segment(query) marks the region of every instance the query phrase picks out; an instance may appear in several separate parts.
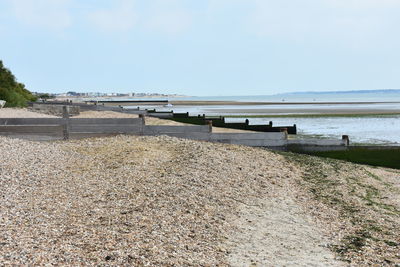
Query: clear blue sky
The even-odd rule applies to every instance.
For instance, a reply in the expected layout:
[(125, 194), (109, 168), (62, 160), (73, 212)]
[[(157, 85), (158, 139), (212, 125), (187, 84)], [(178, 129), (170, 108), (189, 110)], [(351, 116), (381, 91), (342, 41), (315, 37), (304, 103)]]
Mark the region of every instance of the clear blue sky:
[(251, 95), (314, 90), (320, 91), (395, 88), (400, 88), (400, 0), (0, 0), (0, 58), (31, 91), (53, 92), (78, 91), (176, 93), (190, 95)]

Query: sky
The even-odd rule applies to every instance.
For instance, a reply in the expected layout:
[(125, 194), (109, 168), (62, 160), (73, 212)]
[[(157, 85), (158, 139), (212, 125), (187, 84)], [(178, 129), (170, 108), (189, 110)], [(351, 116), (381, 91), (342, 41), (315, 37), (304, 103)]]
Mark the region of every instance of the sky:
[(309, 91), (380, 89), (400, 88), (400, 0), (0, 0), (0, 59), (30, 91), (59, 93), (68, 91), (87, 92), (152, 92), (191, 95), (262, 95), (288, 92)]

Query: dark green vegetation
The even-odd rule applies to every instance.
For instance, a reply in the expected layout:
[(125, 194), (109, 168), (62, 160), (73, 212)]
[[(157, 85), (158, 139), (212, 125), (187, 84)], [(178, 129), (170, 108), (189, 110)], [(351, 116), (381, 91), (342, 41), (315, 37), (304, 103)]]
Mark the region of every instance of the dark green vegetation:
[[(389, 172), (378, 175), (367, 169), (367, 167), (333, 159), (281, 152), (281, 154), (300, 167), (303, 171), (303, 175), (297, 182), (316, 204), (309, 207), (316, 214), (331, 214), (324, 219), (324, 223), (328, 225), (329, 232), (334, 236), (340, 233), (339, 242), (330, 245), (330, 248), (344, 260), (350, 262), (356, 266), (393, 266), (400, 261), (398, 254), (400, 247), (400, 209), (396, 201), (392, 201), (393, 196), (397, 197), (399, 193), (398, 185), (392, 183), (386, 177)], [(392, 174), (396, 175), (398, 171), (392, 170)], [(319, 207), (328, 207), (323, 209), (318, 211)], [(361, 259), (358, 255), (364, 255)], [(375, 251), (371, 255), (370, 251)]]
[(54, 95), (51, 95), (47, 93), (38, 93), (37, 96), (38, 98), (46, 100), (49, 99), (54, 98)]
[(0, 59), (0, 100), (6, 100), (6, 107), (22, 107), (26, 106), (28, 101), (35, 101), (36, 97), (29, 92), (22, 83), (18, 83), (15, 77), (10, 70), (4, 67), (3, 63)]
[(392, 168), (396, 169), (400, 169), (400, 148), (381, 149), (363, 148), (352, 147), (347, 150), (341, 151), (335, 151), (313, 152), (301, 152), (308, 154), (317, 156), (322, 157), (338, 159), (356, 163), (369, 165), (374, 166), (379, 166)]

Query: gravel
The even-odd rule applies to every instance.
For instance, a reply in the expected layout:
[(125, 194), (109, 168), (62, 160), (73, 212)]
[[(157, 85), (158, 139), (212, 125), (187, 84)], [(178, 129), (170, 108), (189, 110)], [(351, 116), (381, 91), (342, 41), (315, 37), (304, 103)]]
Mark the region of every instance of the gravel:
[(244, 147), (183, 140), (167, 137), (149, 137), (117, 136), (119, 137), (48, 143), (39, 143), (0, 137), (4, 153), (1, 159), (1, 192), (3, 207), (0, 212), (1, 224), (0, 261), (6, 264), (40, 265), (44, 264), (91, 265), (103, 264), (122, 265), (171, 265), (188, 266), (228, 264), (229, 242), (238, 226), (232, 218), (240, 215), (241, 205), (254, 205), (260, 197), (276, 195), (276, 181), (292, 176), (292, 168), (282, 168), (277, 173), (275, 168), (285, 162), (283, 158), (270, 152)]
[[(4, 265), (39, 265), (154, 266), (339, 266), (347, 264), (361, 266), (395, 266), (400, 263), (399, 209), (400, 175), (398, 171), (386, 169), (373, 169), (354, 164), (305, 156), (278, 154), (262, 149), (178, 139), (164, 136), (156, 137), (116, 136), (116, 137), (50, 142), (36, 142), (0, 137), (0, 194), (2, 206), (0, 210), (0, 262)], [(339, 261), (339, 257), (347, 262)]]

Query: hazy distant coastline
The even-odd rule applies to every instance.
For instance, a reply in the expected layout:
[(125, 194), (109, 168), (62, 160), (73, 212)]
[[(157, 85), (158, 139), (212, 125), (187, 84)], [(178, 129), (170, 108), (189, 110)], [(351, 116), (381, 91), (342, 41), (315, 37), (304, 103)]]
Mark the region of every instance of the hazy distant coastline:
[(400, 89), (377, 89), (373, 90), (356, 90), (336, 91), (312, 91), (292, 92), (284, 93), (274, 94), (278, 96), (281, 95), (290, 95), (309, 94), (362, 94), (381, 93), (400, 93)]

